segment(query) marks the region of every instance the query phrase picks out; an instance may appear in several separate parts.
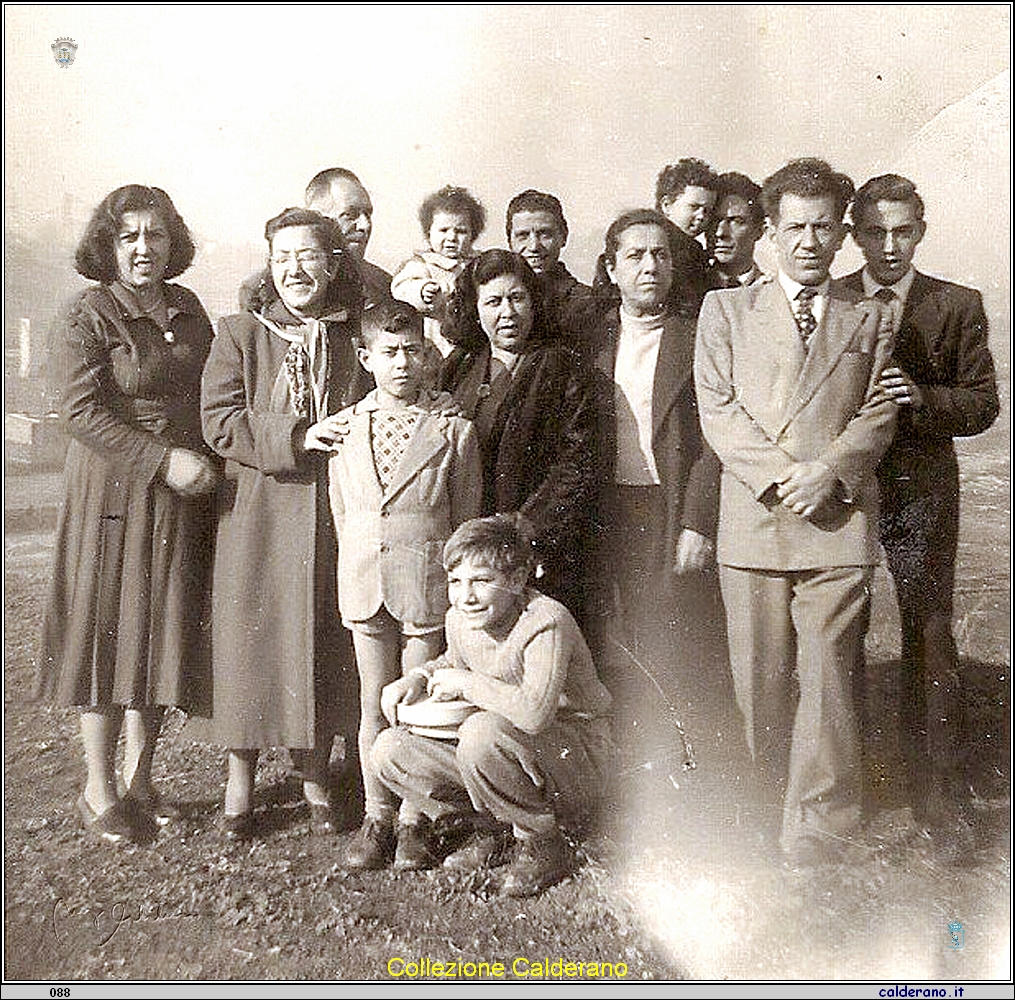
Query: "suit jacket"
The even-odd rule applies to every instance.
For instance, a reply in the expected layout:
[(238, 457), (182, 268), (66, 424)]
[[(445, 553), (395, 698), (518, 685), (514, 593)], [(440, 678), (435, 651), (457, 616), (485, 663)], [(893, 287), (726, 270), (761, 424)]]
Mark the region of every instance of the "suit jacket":
[[(938, 466), (942, 450), (952, 453), (951, 437), (975, 435), (990, 427), (1000, 410), (993, 361), (988, 347), (987, 322), (979, 291), (925, 275), (917, 271), (905, 302), (892, 360), (919, 385), (925, 402), (922, 407), (901, 406), (895, 436), (879, 470), (884, 474), (913, 471), (914, 466), (928, 462)], [(862, 269), (842, 279), (843, 286), (863, 295)]]
[[(747, 568), (793, 570), (876, 563), (879, 558), (877, 523), (878, 497), (874, 471), (894, 432), (896, 405), (874, 400), (877, 381), (890, 356), (892, 344), (891, 314), (880, 304), (833, 283), (823, 317), (806, 352), (785, 292), (777, 281), (771, 280), (743, 288), (709, 292), (699, 317), (695, 369), (703, 431), (723, 464), (718, 555), (721, 564)], [(770, 489), (795, 461), (822, 460), (843, 484), (839, 495), (827, 501), (809, 521), (780, 506)]]
[(441, 562), (444, 543), (459, 524), (481, 513), (482, 475), (477, 437), (470, 421), (430, 411), (427, 401), (412, 408), (420, 414), (388, 490), (383, 492), (378, 477), (371, 443), (370, 414), (378, 409), (375, 392), (348, 410), (349, 432), (329, 461), (329, 494), (339, 540), (338, 583), (340, 610), (347, 621), (369, 620), (384, 604), (396, 620), (421, 624), (440, 623), (448, 606), (446, 575)]
[[(665, 550), (673, 556), (681, 529), (688, 528), (706, 537), (715, 538), (718, 509), (720, 465), (717, 458), (702, 436), (693, 373), (694, 341), (693, 321), (684, 317), (666, 317), (655, 370), (652, 405), (653, 432), (652, 447), (666, 503)], [(595, 362), (602, 384), (598, 394), (604, 419), (603, 452), (607, 466), (605, 480), (612, 483), (617, 456), (614, 373), (620, 330), (619, 310), (615, 308), (602, 317), (597, 342), (601, 345)]]

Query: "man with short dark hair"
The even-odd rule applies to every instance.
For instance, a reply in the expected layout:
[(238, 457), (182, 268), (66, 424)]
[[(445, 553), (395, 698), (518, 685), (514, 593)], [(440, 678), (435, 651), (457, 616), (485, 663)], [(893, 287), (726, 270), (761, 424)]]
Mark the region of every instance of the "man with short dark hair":
[(900, 407), (895, 439), (877, 469), (881, 492), (881, 538), (895, 583), (902, 630), (901, 738), (911, 801), (918, 819), (926, 824), (941, 860), (958, 860), (972, 845), (969, 788), (965, 769), (969, 735), (964, 726), (958, 656), (952, 632), (953, 594), (959, 518), (959, 470), (952, 437), (978, 434), (993, 424), (1000, 406), (982, 299), (978, 291), (919, 273), (911, 264), (926, 230), (923, 202), (912, 181), (893, 173), (869, 179), (857, 192), (853, 208), (853, 235), (866, 260), (865, 267), (842, 280), (847, 287), (888, 304), (896, 333), (893, 360), (881, 377), (881, 391)]
[(675, 287), (680, 290), (685, 308), (692, 316), (696, 316), (705, 292), (711, 287), (707, 252), (696, 239), (705, 231), (716, 201), (718, 177), (708, 164), (698, 158), (685, 158), (665, 167), (659, 174), (656, 185), (656, 209), (672, 221), (679, 231), (679, 241), (674, 248), (676, 255), (673, 261), (673, 278)]
[(761, 187), (745, 175), (736, 171), (719, 175), (716, 205), (706, 231), (706, 237), (714, 286), (726, 288), (752, 284), (760, 279), (763, 273), (754, 260), (754, 249), (764, 230), (764, 211), (761, 204)]
[(745, 718), (748, 743), (766, 789), (782, 807), (780, 846), (791, 865), (809, 865), (837, 859), (861, 820), (861, 749), (853, 702), (852, 677), (863, 668), (873, 569), (879, 558), (875, 469), (894, 431), (895, 406), (878, 391), (878, 378), (891, 353), (891, 318), (880, 304), (830, 282), (829, 271), (847, 230), (842, 220), (854, 190), (850, 180), (819, 159), (793, 160), (766, 180), (762, 192), (768, 230), (778, 253), (778, 276), (749, 286), (708, 293), (700, 313), (695, 368), (698, 402), (704, 435), (723, 464), (717, 556), (728, 625), (731, 664), (738, 704)]
[(555, 327), (570, 345), (579, 349), (587, 348), (594, 319), (600, 310), (591, 288), (579, 282), (558, 258), (568, 238), (568, 226), (560, 201), (552, 194), (529, 189), (514, 196), (508, 204), (506, 215), (506, 233), (510, 249), (523, 257), (540, 279), (549, 313)]

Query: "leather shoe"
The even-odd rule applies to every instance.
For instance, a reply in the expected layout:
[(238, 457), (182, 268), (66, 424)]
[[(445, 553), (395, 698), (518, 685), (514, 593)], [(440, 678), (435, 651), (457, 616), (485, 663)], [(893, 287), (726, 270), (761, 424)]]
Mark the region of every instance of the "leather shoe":
[(116, 843), (143, 839), (131, 811), (122, 800), (99, 815), (93, 810), (82, 792), (76, 803), (79, 816), (86, 831), (92, 835), (111, 843)]
[(323, 836), (336, 834), (338, 828), (338, 823), (332, 803), (313, 803), (309, 804), (311, 820), (311, 829), (314, 834)]
[(394, 867), (400, 871), (422, 870), (432, 868), (435, 861), (430, 844), (430, 825), (426, 819), (422, 819), (418, 822), (410, 824), (399, 824), (397, 832), (397, 844), (394, 860)]
[(241, 841), (250, 839), (255, 835), (256, 829), (253, 809), (235, 814), (223, 813), (220, 819), (220, 830), (226, 839), (234, 841)]
[(394, 856), (394, 832), (389, 821), (366, 816), (360, 828), (353, 837), (345, 852), (344, 865), (347, 869), (358, 870), (376, 870), (386, 867)]
[(513, 897), (527, 897), (534, 896), (560, 881), (573, 871), (575, 862), (573, 852), (561, 833), (557, 832), (546, 836), (520, 839), (518, 852), (505, 873), (501, 888), (502, 894)]
[(139, 797), (128, 791), (123, 797), (123, 801), (151, 822), (160, 827), (164, 826), (181, 818), (182, 814), (178, 807), (156, 795), (147, 799)]
[(448, 855), (444, 861), (444, 866), (449, 869), (462, 872), (471, 872), (498, 867), (508, 863), (515, 845), (515, 841), (510, 829), (501, 831), (487, 830), (478, 830), (464, 846)]

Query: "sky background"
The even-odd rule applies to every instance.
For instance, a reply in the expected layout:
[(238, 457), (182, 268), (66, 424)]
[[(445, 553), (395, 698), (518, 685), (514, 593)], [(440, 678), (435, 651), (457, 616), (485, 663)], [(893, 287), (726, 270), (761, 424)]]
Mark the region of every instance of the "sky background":
[[(503, 208), (512, 194), (529, 186), (554, 191), (563, 199), (573, 234), (564, 256), (579, 278), (589, 279), (604, 229), (620, 210), (650, 203), (658, 169), (684, 155), (699, 155), (721, 170), (739, 169), (760, 180), (792, 156), (820, 155), (861, 182), (873, 173), (905, 166), (928, 194), (930, 229), (922, 255), (954, 278), (997, 289), (999, 302), (1006, 303), (1010, 250), (1008, 83), (1010, 12), (1008, 5), (574, 5), (401, 6), (7, 5), (5, 9), (6, 225), (17, 234), (54, 221), (72, 246), (90, 211), (108, 191), (128, 181), (160, 185), (170, 193), (208, 258), (223, 244), (248, 246), (253, 260), (261, 254), (263, 223), (287, 204), (301, 203), (305, 182), (323, 166), (344, 165), (356, 170), (370, 191), (377, 211), (369, 258), (391, 269), (420, 244), (415, 217), (421, 197), (445, 183), (465, 184), (486, 204), (491, 219), (479, 246), (503, 243)], [(970, 161), (957, 170), (955, 150), (919, 138), (937, 114), (993, 81), (995, 91), (990, 109), (969, 108), (958, 128)], [(211, 287), (200, 257), (186, 278), (216, 311), (234, 300), (235, 288)], [(49, 46), (64, 35), (79, 45), (73, 66), (59, 68)], [(956, 227), (973, 250), (956, 254)], [(991, 135), (972, 142), (969, 131), (987, 127)], [(856, 261), (847, 247), (838, 270)]]

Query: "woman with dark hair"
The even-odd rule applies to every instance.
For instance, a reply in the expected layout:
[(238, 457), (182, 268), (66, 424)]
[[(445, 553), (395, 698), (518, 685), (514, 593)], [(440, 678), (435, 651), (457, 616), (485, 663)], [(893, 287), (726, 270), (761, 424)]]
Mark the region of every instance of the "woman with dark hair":
[[(145, 839), (176, 812), (155, 794), (151, 780), (153, 754), (165, 706), (197, 709), (207, 694), (209, 557), (213, 526), (210, 493), (218, 479), (216, 464), (202, 441), (199, 406), (201, 372), (213, 335), (207, 315), (192, 291), (166, 282), (186, 270), (194, 256), (194, 243), (169, 197), (160, 189), (130, 184), (110, 193), (94, 212), (76, 254), (78, 272), (99, 283), (83, 292), (71, 307), (52, 353), (61, 417), (71, 439), (65, 467), (66, 496), (57, 531), (55, 567), (43, 628), (37, 692), (58, 704), (79, 706), (88, 778), (76, 806), (87, 831), (111, 842)], [(127, 732), (120, 798), (115, 765), (116, 744), (123, 721)]]
[[(704, 666), (724, 663), (723, 620), (714, 571), (713, 542), (718, 511), (719, 463), (701, 433), (693, 376), (696, 309), (674, 285), (674, 225), (654, 210), (640, 209), (621, 214), (607, 230), (595, 280), (596, 288), (615, 304), (603, 316), (594, 339), (599, 349), (594, 361), (603, 385), (604, 417), (603, 436), (608, 482), (604, 497), (602, 551), (606, 558), (602, 578), (616, 582), (627, 647), (636, 654), (658, 662), (661, 679), (686, 690), (685, 680), (722, 677), (720, 668), (710, 672)], [(667, 665), (676, 660), (689, 662), (683, 677), (666, 676)]]
[(266, 299), (246, 313), (222, 318), (205, 368), (202, 391), (202, 421), (206, 440), (226, 461), (213, 576), (213, 700), (210, 719), (191, 720), (195, 734), (230, 748), (222, 831), (233, 840), (255, 834), (253, 786), (259, 748), (289, 746), (302, 780), (314, 828), (327, 833), (334, 829), (327, 763), (334, 735), (341, 733), (354, 748), (358, 723), (357, 680), (349, 637), (337, 612), (336, 543), (328, 501), (327, 458), (340, 433), (334, 414), (362, 398), (373, 383), (356, 359), (352, 337), (357, 331), (362, 291), (336, 222), (307, 209), (290, 208), (268, 222), (265, 229), (272, 282)]
[(539, 589), (563, 602), (580, 620), (585, 604), (587, 550), (592, 537), (599, 492), (598, 436), (591, 377), (576, 354), (562, 345), (547, 321), (539, 279), (520, 255), (504, 250), (488, 250), (469, 263), (457, 281), (449, 310), (452, 339), (457, 345), (442, 369), (441, 383), (460, 405), (463, 415), (473, 419), (479, 435), (484, 469), (484, 515), (520, 512), (532, 526), (542, 574), (535, 582)]

